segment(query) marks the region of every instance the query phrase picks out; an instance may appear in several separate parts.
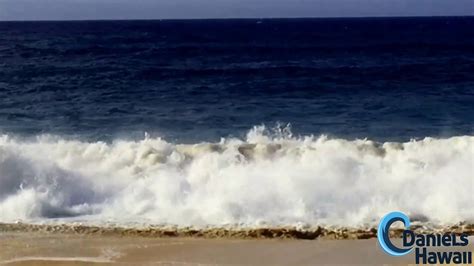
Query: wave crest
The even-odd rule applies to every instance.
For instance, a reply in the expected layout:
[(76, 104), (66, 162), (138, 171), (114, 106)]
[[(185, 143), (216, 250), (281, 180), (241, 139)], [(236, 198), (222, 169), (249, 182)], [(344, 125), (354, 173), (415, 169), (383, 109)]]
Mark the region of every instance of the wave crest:
[(287, 127), (279, 127), (271, 133), (262, 125), (250, 131), (246, 139), (224, 138), (218, 143), (174, 144), (159, 138), (146, 138), (140, 141), (116, 140), (111, 143), (70, 140), (52, 136), (39, 136), (33, 140), (22, 140), (6, 135), (0, 138), (0, 222), (24, 221), (76, 221), (154, 224), (172, 224), (180, 226), (219, 226), (229, 224), (258, 227), (303, 224), (319, 224), (349, 226), (373, 224), (388, 211), (399, 210), (431, 223), (442, 224), (474, 220), (472, 209), (474, 185), (473, 171), (474, 153), (474, 136), (462, 136), (443, 139), (430, 138), (402, 143), (389, 142), (379, 143), (368, 140), (349, 140), (310, 136), (294, 137)]

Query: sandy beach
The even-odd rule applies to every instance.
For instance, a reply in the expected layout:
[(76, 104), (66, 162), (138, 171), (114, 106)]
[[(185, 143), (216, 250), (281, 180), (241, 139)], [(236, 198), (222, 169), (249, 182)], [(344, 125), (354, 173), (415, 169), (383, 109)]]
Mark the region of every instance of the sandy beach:
[[(0, 224), (0, 265), (125, 265), (325, 265), (329, 264), (336, 265), (346, 264), (357, 265), (405, 265), (414, 263), (414, 253), (403, 257), (390, 257), (380, 249), (374, 230), (346, 229), (330, 230), (326, 228), (320, 228), (315, 231), (298, 231), (290, 228), (268, 229), (225, 230), (221, 229), (194, 231), (187, 229), (175, 230), (159, 228), (149, 229), (131, 229), (116, 227), (103, 227), (64, 225), (38, 225), (17, 223), (19, 224)], [(471, 224), (445, 228), (445, 231), (468, 233), (471, 237), (469, 242), (474, 243)], [(398, 245), (400, 230), (392, 230), (393, 240)], [(472, 250), (473, 245), (471, 244), (463, 250)], [(418, 227), (419, 233), (422, 227)]]
[(118, 236), (106, 236), (35, 233), (1, 233), (0, 265), (108, 265), (112, 264), (123, 265), (311, 265), (334, 264), (353, 264), (363, 265), (398, 264), (403, 265), (412, 262), (412, 258), (408, 256), (403, 258), (392, 258), (384, 254), (379, 248), (375, 239), (361, 240), (266, 240), (250, 239), (246, 240), (230, 239), (165, 238), (128, 237)]

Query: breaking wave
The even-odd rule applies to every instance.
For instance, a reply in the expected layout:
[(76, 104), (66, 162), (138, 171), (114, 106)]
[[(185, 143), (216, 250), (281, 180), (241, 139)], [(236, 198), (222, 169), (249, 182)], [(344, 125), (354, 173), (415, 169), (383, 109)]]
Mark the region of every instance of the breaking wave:
[(6, 135), (0, 136), (0, 222), (26, 221), (33, 222), (64, 221), (68, 222), (85, 221), (97, 223), (141, 224), (191, 226), (216, 226), (229, 225), (263, 227), (302, 224), (315, 224), (357, 226), (377, 223), (380, 217), (390, 211), (399, 210), (424, 221), (437, 224), (446, 224), (473, 220), (474, 186), (474, 136), (460, 136), (443, 139), (429, 138), (402, 143), (389, 142), (379, 143), (369, 140), (350, 140), (312, 136), (294, 137), (287, 128), (274, 132), (260, 125), (249, 131), (246, 139), (224, 138), (219, 143), (174, 144), (159, 138), (146, 137), (141, 141), (117, 140), (110, 143), (69, 140), (55, 136), (41, 136), (26, 140)]

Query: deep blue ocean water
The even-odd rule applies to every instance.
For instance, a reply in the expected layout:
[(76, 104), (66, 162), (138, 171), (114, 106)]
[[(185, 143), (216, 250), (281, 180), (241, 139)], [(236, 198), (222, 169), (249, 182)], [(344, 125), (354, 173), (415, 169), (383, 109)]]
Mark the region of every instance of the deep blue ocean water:
[(142, 137), (144, 132), (176, 142), (214, 141), (222, 137), (244, 135), (252, 126), (262, 124), (291, 123), (293, 132), (298, 135), (323, 134), (346, 138), (367, 138), (379, 140), (406, 140), (428, 136), (442, 137), (473, 134), (474, 126), (474, 17), (441, 17), (435, 18), (290, 19), (238, 20), (40, 22), (0, 22), (0, 133), (25, 136), (48, 134), (78, 137), (93, 140), (108, 140), (120, 137)]

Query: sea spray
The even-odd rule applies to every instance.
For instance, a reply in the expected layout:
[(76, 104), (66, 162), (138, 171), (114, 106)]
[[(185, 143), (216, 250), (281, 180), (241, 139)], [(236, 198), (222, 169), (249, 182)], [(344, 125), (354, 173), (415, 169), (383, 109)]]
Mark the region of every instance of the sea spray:
[(110, 221), (120, 224), (144, 223), (153, 224), (172, 224), (180, 226), (219, 226), (233, 224), (244, 226), (279, 226), (299, 224), (322, 224), (355, 227), (374, 223), (386, 212), (397, 209), (439, 225), (473, 220), (472, 208), (474, 185), (473, 176), (474, 136), (461, 136), (442, 139), (430, 138), (402, 143), (379, 143), (368, 140), (350, 140), (310, 136), (295, 137), (288, 131), (278, 134), (271, 134), (263, 127), (256, 127), (248, 133), (246, 139), (224, 138), (217, 143), (175, 144), (159, 138), (146, 138), (140, 141), (116, 140), (110, 143), (69, 140), (55, 136), (41, 136), (28, 140), (7, 136), (0, 137), (0, 222), (25, 221), (48, 221), (62, 219), (69, 222), (89, 220), (97, 223)]

